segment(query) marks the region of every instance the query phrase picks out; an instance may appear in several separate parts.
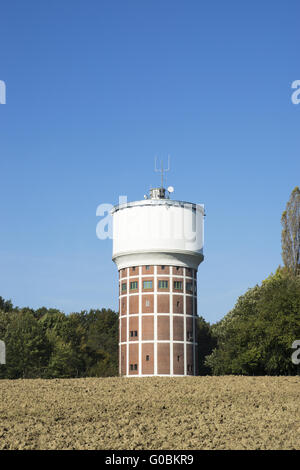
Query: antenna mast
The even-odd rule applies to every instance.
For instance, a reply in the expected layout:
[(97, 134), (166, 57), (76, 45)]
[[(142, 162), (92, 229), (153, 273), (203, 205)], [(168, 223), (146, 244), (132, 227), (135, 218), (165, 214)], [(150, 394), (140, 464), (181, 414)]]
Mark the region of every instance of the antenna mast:
[(157, 168), (157, 157), (155, 157), (155, 171), (157, 172), (161, 172), (161, 188), (163, 188), (164, 187), (163, 182), (164, 176), (164, 172), (168, 172), (170, 169), (170, 157), (168, 154), (168, 167), (164, 169), (163, 166), (163, 159), (161, 162), (161, 169)]
[[(162, 160), (161, 163), (161, 168), (157, 168), (157, 157), (155, 157), (155, 169), (154, 167), (155, 172), (161, 172), (161, 187), (151, 188), (150, 191), (150, 199), (163, 199), (168, 198), (170, 197), (166, 195), (166, 190), (169, 194), (170, 193), (174, 191), (174, 188), (170, 186), (167, 190), (164, 187), (164, 172), (168, 172), (170, 169), (170, 157), (168, 154), (168, 167), (164, 169), (163, 162)], [(144, 198), (147, 199), (147, 197), (145, 194)]]

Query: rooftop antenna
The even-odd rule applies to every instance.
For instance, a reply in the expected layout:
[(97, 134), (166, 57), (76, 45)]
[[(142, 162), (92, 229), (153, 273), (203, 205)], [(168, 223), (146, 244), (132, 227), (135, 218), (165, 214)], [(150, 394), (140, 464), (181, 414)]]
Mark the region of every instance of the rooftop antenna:
[(168, 167), (164, 169), (163, 166), (163, 161), (161, 161), (161, 168), (157, 168), (157, 157), (155, 157), (155, 171), (157, 172), (161, 172), (161, 188), (165, 187), (164, 186), (163, 184), (164, 176), (164, 172), (166, 172), (170, 171), (170, 157), (168, 154)]

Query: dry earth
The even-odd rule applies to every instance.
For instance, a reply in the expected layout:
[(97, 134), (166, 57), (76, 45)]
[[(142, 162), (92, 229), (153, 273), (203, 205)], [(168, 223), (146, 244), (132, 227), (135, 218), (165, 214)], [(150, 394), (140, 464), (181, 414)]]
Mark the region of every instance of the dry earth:
[(0, 449), (146, 449), (150, 450), (173, 449), (181, 450), (204, 449), (300, 449), (300, 377), (243, 377), (228, 376), (222, 377), (152, 378), (104, 378), (37, 380), (0, 380)]

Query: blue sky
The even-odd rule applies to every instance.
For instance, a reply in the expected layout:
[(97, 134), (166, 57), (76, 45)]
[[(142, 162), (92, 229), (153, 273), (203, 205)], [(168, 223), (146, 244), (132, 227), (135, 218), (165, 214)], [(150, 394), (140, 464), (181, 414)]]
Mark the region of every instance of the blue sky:
[(96, 236), (96, 207), (102, 203), (117, 204), (119, 195), (127, 195), (129, 200), (141, 200), (150, 186), (159, 184), (159, 176), (153, 170), (155, 155), (166, 160), (171, 154), (171, 168), (166, 181), (175, 187), (174, 198), (205, 204), (205, 261), (200, 265), (198, 277), (199, 312), (207, 321), (214, 322), (222, 318), (234, 305), (238, 296), (276, 270), (281, 261), (281, 214), (293, 188), (299, 184), (300, 106), (291, 103), (291, 83), (300, 78), (299, 50), (300, 38), (299, 18), (300, 8), (298, 1), (170, 1), (84, 0), (21, 1), (14, 0), (1, 3), (0, 54), (0, 80), (5, 81), (7, 89), (6, 104), (0, 107), (0, 295), (19, 306), (56, 307), (67, 313), (83, 309), (107, 307), (117, 309), (117, 270), (111, 260), (112, 240), (100, 241)]

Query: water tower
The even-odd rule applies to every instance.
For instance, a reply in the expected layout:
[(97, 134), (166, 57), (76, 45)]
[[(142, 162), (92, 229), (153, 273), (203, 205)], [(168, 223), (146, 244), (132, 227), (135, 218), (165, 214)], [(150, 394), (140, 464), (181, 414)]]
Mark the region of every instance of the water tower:
[(198, 375), (196, 326), (197, 312), (197, 268), (203, 260), (203, 231), (204, 205), (169, 199), (174, 188), (165, 189), (162, 183), (161, 187), (153, 188), (143, 200), (116, 205), (112, 210), (113, 224), (113, 260), (117, 266), (119, 274), (119, 372), (121, 376), (177, 376)]

